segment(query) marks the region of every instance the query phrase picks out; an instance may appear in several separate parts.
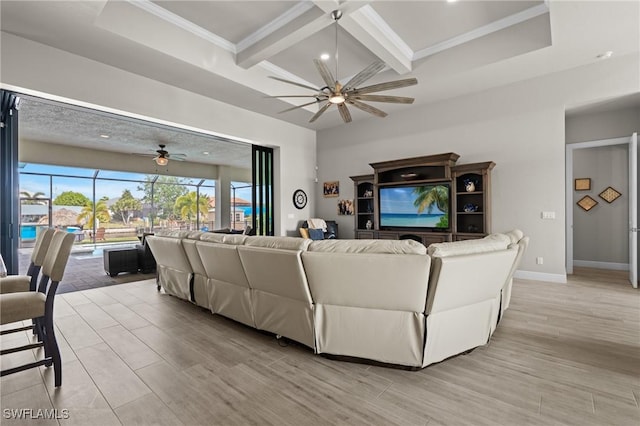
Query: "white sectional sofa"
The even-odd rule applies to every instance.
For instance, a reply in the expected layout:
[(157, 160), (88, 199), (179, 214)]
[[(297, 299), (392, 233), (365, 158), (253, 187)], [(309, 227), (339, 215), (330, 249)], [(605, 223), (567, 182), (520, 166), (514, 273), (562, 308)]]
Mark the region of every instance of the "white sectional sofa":
[(516, 230), (506, 234), (493, 234), (482, 239), (432, 245), (427, 248), (412, 240), (312, 240), (290, 237), (255, 237), (197, 232), (170, 232), (146, 238), (157, 262), (158, 284), (165, 292), (247, 325), (292, 339), (310, 347), (317, 353), (359, 358), (416, 368), (421, 368), (487, 343), (509, 302), (513, 274), (529, 239)]

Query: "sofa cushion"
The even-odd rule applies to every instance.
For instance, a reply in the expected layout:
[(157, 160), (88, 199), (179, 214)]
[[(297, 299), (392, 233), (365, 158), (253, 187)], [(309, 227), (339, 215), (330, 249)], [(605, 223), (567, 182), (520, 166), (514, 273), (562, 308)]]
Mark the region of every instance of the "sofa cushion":
[(225, 237), (225, 234), (214, 233), (206, 232), (201, 235), (200, 238), (201, 241), (207, 241), (211, 242), (222, 243)]
[(308, 230), (309, 238), (315, 241), (318, 240), (323, 240), (324, 238), (324, 231), (321, 229), (308, 228)]
[(186, 237), (187, 238), (193, 240), (199, 240), (201, 236), (202, 235), (206, 232), (203, 231), (190, 231)]
[(432, 256), (445, 257), (495, 251), (507, 249), (512, 240), (506, 234), (491, 234), (481, 239), (439, 243), (433, 244), (429, 246), (427, 253)]
[(329, 240), (315, 241), (309, 245), (308, 251), (315, 252), (355, 253), (401, 254), (418, 254), (422, 255), (426, 254), (426, 249), (424, 245), (412, 240), (340, 240), (333, 239)]
[(192, 231), (169, 230), (161, 230), (157, 232), (154, 234), (157, 236), (167, 237), (180, 238), (187, 238)]
[(247, 239), (249, 237), (248, 236), (241, 234), (226, 234), (228, 235), (223, 235), (223, 241), (221, 241), (225, 244), (234, 245), (243, 245)]
[(299, 232), (301, 237), (307, 239), (309, 239), (310, 238), (308, 230), (308, 228), (301, 227), (300, 229), (299, 227)]
[(311, 240), (295, 237), (286, 237), (264, 236), (250, 236), (246, 238), (244, 245), (248, 246), (272, 248), (288, 250), (301, 250), (306, 251), (311, 241)]
[(523, 232), (522, 231), (518, 229), (514, 229), (504, 234), (510, 238), (511, 243), (518, 243), (524, 236)]

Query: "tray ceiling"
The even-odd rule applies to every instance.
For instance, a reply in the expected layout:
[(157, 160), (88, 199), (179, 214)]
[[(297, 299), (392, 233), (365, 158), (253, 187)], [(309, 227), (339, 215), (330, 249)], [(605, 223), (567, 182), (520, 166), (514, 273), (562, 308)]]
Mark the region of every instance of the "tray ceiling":
[[(345, 14), (339, 22), (339, 79), (344, 82), (375, 60), (383, 60), (388, 67), (366, 83), (370, 84), (416, 76), (419, 85), (382, 94), (415, 97), (415, 105), (374, 104), (390, 114), (385, 120), (392, 121), (394, 113), (423, 104), (435, 102), (594, 62), (597, 54), (610, 49), (621, 55), (638, 52), (638, 2), (498, 1), (321, 1), (127, 1), (113, 0), (91, 1), (20, 1), (2, 0), (1, 4), (1, 30), (189, 90), (230, 104), (316, 130), (344, 125), (336, 109), (328, 111), (314, 124), (307, 123), (318, 107), (314, 105), (288, 113), (278, 114), (281, 110), (307, 102), (303, 99), (264, 99), (268, 95), (313, 94), (301, 88), (273, 80), (268, 76), (277, 76), (317, 87), (324, 86), (311, 60), (323, 53), (334, 54), (335, 38), (331, 11), (338, 8)], [(381, 120), (355, 109), (352, 113), (354, 120)], [(329, 67), (333, 71), (336, 65), (330, 58)]]

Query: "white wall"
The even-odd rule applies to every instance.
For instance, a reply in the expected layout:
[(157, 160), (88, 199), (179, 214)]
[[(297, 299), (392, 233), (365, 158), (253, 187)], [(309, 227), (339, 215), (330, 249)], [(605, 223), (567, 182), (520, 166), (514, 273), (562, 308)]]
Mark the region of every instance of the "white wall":
[[(273, 147), (277, 150), (276, 197), (276, 234), (284, 234), (289, 230), (295, 230), (299, 219), (309, 217), (314, 207), (313, 179), (315, 175), (316, 135), (313, 131), (211, 99), (206, 97), (57, 49), (2, 32), (1, 44), (2, 58), (0, 66), (0, 79), (2, 87), (41, 96), (59, 99), (132, 116), (241, 139), (255, 144)], [(290, 199), (293, 190), (298, 187), (304, 189), (312, 202), (302, 211), (295, 209)]]
[(640, 108), (624, 108), (611, 111), (598, 113), (590, 113), (568, 116), (566, 119), (566, 144), (574, 143), (617, 138), (630, 136), (632, 133), (640, 131)]
[[(617, 58), (472, 95), (420, 107), (409, 107), (402, 113), (395, 113), (384, 119), (374, 118), (318, 132), (318, 172), (319, 182), (340, 180), (342, 198), (353, 198), (353, 188), (348, 176), (371, 173), (370, 162), (449, 152), (461, 154), (458, 164), (492, 160), (497, 164), (492, 174), (492, 229), (497, 232), (519, 227), (532, 239), (519, 269), (535, 273), (527, 276), (562, 281), (565, 277), (565, 180), (564, 171), (565, 127), (565, 105), (635, 93), (640, 86), (638, 54)], [(341, 237), (353, 236), (353, 218), (335, 216), (335, 199), (323, 199), (319, 184), (316, 188), (317, 215), (328, 219), (339, 218)], [(541, 211), (556, 211), (556, 220), (541, 220)], [(535, 257), (544, 257), (543, 265), (536, 265)]]

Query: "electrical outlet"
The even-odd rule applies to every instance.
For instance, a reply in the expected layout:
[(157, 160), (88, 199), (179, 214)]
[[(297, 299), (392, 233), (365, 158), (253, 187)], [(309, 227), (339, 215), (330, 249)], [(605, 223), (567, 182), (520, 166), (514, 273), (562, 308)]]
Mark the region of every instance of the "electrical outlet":
[(543, 264), (543, 257), (536, 257), (536, 264), (541, 265)]
[(555, 212), (543, 211), (541, 214), (541, 218), (544, 219), (555, 219)]

